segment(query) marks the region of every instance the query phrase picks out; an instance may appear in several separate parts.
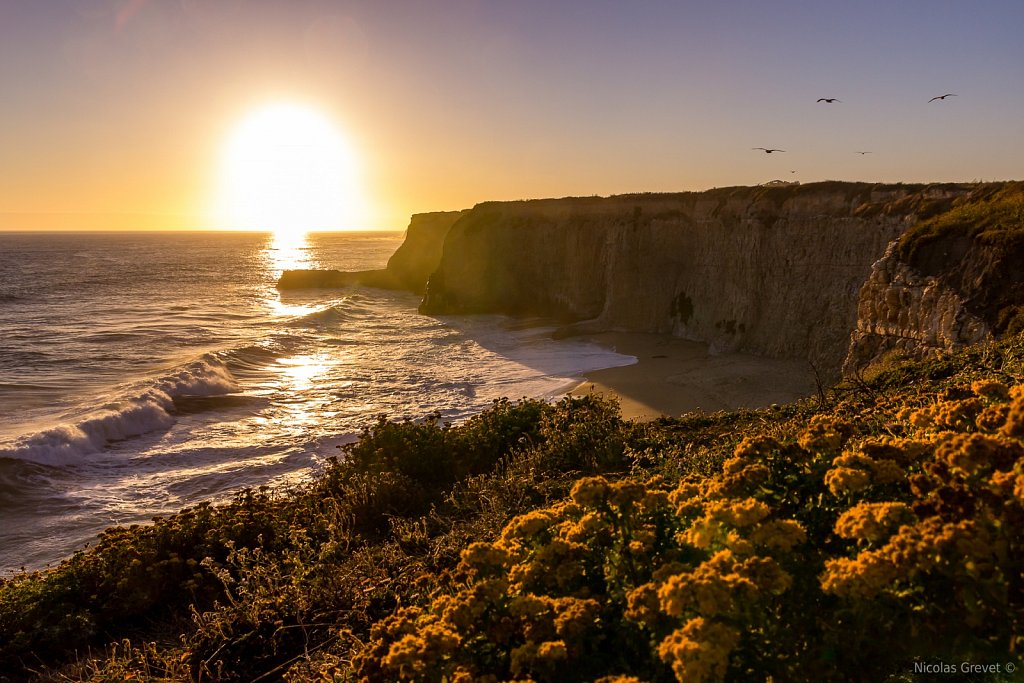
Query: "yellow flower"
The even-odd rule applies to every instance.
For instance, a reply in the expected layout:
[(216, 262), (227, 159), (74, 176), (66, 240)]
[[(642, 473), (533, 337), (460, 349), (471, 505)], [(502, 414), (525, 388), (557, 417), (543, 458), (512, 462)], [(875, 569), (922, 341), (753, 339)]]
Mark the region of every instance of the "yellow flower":
[(476, 573), (507, 568), (511, 560), (510, 554), (504, 549), (482, 542), (475, 542), (461, 552), (461, 561), (464, 566)]
[(648, 490), (640, 502), (642, 510), (646, 513), (651, 513), (667, 509), (669, 502), (669, 495), (666, 491)]
[(766, 459), (768, 456), (779, 451), (781, 447), (778, 441), (772, 438), (760, 437), (757, 438), (745, 437), (736, 447), (734, 451), (734, 457), (758, 461)]
[(689, 611), (694, 611), (704, 615), (711, 616), (732, 610), (735, 598), (750, 597), (756, 590), (756, 585), (750, 578), (735, 571), (736, 567), (756, 566), (736, 562), (733, 553), (727, 550), (721, 550), (693, 571), (668, 577), (658, 590), (658, 596), (662, 611), (671, 616), (680, 616)]
[(786, 571), (782, 569), (774, 559), (769, 557), (749, 557), (734, 566), (734, 573), (740, 579), (732, 579), (732, 575), (727, 575), (726, 579), (731, 579), (733, 584), (746, 586), (748, 582), (758, 590), (775, 595), (779, 595), (789, 589), (792, 583), (792, 578)]
[(844, 467), (868, 469), (876, 462), (870, 457), (860, 452), (846, 451), (834, 458), (832, 463), (834, 467)]
[(835, 533), (844, 538), (877, 541), (887, 538), (899, 525), (913, 523), (916, 519), (910, 507), (903, 503), (895, 502), (869, 503), (863, 502), (841, 514), (835, 525)]
[[(1020, 439), (1024, 437), (1024, 398), (1017, 396), (1010, 407), (1004, 424), (1001, 429), (1002, 434)], [(1011, 394), (1024, 394), (1024, 385), (1017, 385), (1011, 390)]]
[(820, 415), (816, 415), (811, 420), (807, 428), (798, 439), (799, 446), (809, 451), (821, 453), (830, 453), (840, 449), (845, 436), (851, 431), (849, 425), (830, 417)]
[(537, 658), (538, 650), (537, 644), (529, 640), (521, 646), (514, 648), (510, 654), (510, 665), (513, 674), (518, 675), (519, 673), (530, 669)]
[(961, 430), (966, 429), (973, 425), (977, 417), (984, 408), (983, 402), (977, 398), (970, 398), (959, 401), (941, 401), (932, 407), (934, 425), (940, 429)]
[(382, 663), (389, 668), (400, 670), (402, 676), (406, 677), (413, 672), (418, 673), (422, 672), (438, 660), (455, 651), (461, 641), (457, 633), (440, 624), (429, 624), (421, 629), (417, 634), (406, 635), (392, 644)]
[(565, 640), (576, 641), (580, 640), (595, 626), (600, 610), (600, 604), (594, 599), (562, 598), (555, 601), (555, 609), (558, 615), (555, 620), (555, 628), (558, 635)]
[(681, 482), (677, 489), (669, 494), (669, 500), (675, 507), (676, 515), (685, 518), (692, 518), (700, 515), (703, 511), (704, 503), (701, 497), (701, 487), (697, 484), (689, 482)]
[(516, 617), (533, 619), (548, 612), (552, 608), (553, 602), (550, 598), (529, 594), (523, 594), (512, 598), (509, 602), (508, 608), (511, 615)]
[(932, 425), (933, 421), (932, 410), (925, 408), (911, 412), (908, 420), (915, 426), (925, 429)]
[(1010, 471), (1002, 471), (996, 470), (990, 474), (990, 485), (994, 491), (1003, 496), (1011, 496), (1015, 495), (1014, 490), (1020, 476), (1016, 472)]
[(870, 484), (870, 477), (868, 473), (862, 470), (845, 467), (838, 467), (830, 470), (825, 475), (824, 482), (834, 496), (840, 496), (851, 493), (855, 493), (864, 489)]
[(750, 459), (739, 457), (734, 456), (734, 457), (727, 459), (723, 464), (722, 469), (724, 474), (737, 474), (750, 464)]
[(470, 594), (476, 599), (486, 602), (494, 602), (503, 596), (507, 591), (509, 587), (509, 581), (505, 578), (491, 578), (484, 580), (479, 580), (474, 584), (470, 590)]
[(728, 611), (733, 607), (732, 597), (728, 584), (712, 572), (698, 569), (697, 571), (670, 577), (657, 591), (661, 610), (670, 616), (680, 617), (687, 612), (696, 611), (710, 616)]
[(763, 502), (753, 498), (747, 498), (743, 500), (730, 500), (716, 501), (709, 504), (706, 509), (706, 517), (710, 520), (725, 523), (741, 528), (758, 523), (770, 514), (770, 508)]
[(978, 416), (976, 420), (976, 426), (980, 429), (987, 432), (994, 432), (998, 431), (1006, 424), (1010, 411), (1010, 406), (1004, 403), (988, 405)]
[(905, 480), (907, 476), (906, 472), (902, 467), (892, 460), (881, 460), (879, 461), (873, 461), (870, 466), (873, 483), (881, 485), (900, 482)]
[(980, 397), (992, 400), (1004, 401), (1008, 399), (1010, 394), (1008, 388), (1002, 383), (996, 380), (989, 379), (977, 380), (971, 384), (971, 390)]
[(642, 500), (646, 493), (646, 489), (643, 485), (628, 479), (625, 479), (612, 485), (610, 497), (612, 503), (621, 509), (629, 507)]
[(670, 495), (670, 503), (677, 505), (689, 501), (697, 497), (702, 493), (699, 484), (693, 482), (683, 481), (678, 486)]
[(627, 595), (627, 609), (625, 613), (626, 617), (642, 625), (649, 626), (653, 624), (657, 618), (659, 608), (658, 589), (655, 583), (649, 582), (632, 589)]
[(761, 484), (769, 478), (771, 473), (768, 467), (759, 463), (750, 463), (737, 472), (729, 473), (724, 473), (718, 477), (707, 480), (703, 486), (703, 495), (708, 499), (736, 497), (745, 496), (756, 490)]
[(670, 664), (678, 680), (690, 683), (702, 683), (706, 681), (721, 681), (728, 671), (729, 655), (740, 639), (739, 632), (722, 624), (701, 618), (696, 618), (691, 620), (682, 628), (675, 631), (659, 645), (658, 652), (661, 659)]
[(613, 529), (599, 512), (587, 512), (575, 523), (567, 522), (560, 525), (559, 536), (569, 542), (589, 544), (605, 544), (609, 539)]
[(502, 539), (507, 540), (530, 539), (548, 529), (557, 521), (554, 515), (549, 510), (535, 510), (515, 518), (505, 527), (502, 533)]
[(688, 529), (676, 535), (676, 540), (683, 544), (687, 544), (696, 548), (707, 549), (711, 547), (721, 530), (721, 524), (705, 519), (695, 521)]
[(972, 433), (970, 434), (957, 434), (944, 441), (937, 447), (935, 455), (936, 459), (947, 463), (952, 467), (969, 475), (991, 469), (996, 462), (1001, 451), (1005, 451), (1005, 446), (996, 438), (989, 436)]
[(754, 553), (754, 545), (748, 540), (741, 536), (739, 532), (735, 531), (731, 531), (726, 536), (724, 543), (725, 546), (737, 555), (748, 555)]
[(897, 578), (898, 573), (893, 563), (879, 551), (864, 551), (855, 558), (840, 558), (827, 560), (825, 570), (821, 578), (821, 586), (824, 591), (841, 597), (867, 599), (873, 598)]
[(441, 614), (444, 621), (460, 629), (466, 629), (471, 627), (476, 619), (480, 617), (486, 608), (486, 603), (465, 594), (459, 594), (454, 596), (446, 596), (436, 599), (433, 603), (433, 612)]
[(792, 547), (805, 541), (807, 536), (806, 532), (802, 525), (794, 520), (773, 520), (764, 522), (755, 527), (748, 535), (748, 539), (755, 545), (771, 550), (789, 551)]
[(607, 480), (603, 477), (588, 477), (578, 480), (571, 490), (570, 495), (573, 501), (584, 507), (596, 508), (604, 504), (608, 499), (611, 489)]
[(654, 547), (656, 539), (656, 535), (653, 529), (649, 527), (642, 527), (634, 530), (633, 535), (633, 539), (630, 543), (630, 547), (633, 552), (641, 553), (651, 551)]

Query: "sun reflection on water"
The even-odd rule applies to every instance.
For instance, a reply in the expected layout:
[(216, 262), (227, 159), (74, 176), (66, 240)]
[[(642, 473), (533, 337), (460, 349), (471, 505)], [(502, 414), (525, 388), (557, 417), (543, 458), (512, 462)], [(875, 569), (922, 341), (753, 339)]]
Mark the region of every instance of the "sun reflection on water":
[[(263, 249), (262, 255), (266, 269), (272, 280), (276, 281), (285, 270), (318, 268), (321, 264), (313, 255), (308, 233), (280, 231), (270, 234)], [(275, 289), (267, 295), (264, 303), (272, 315), (282, 317), (291, 317), (304, 315), (316, 310), (315, 306), (306, 303), (294, 304), (282, 302), (279, 292)]]
[(271, 233), (265, 252), (270, 270), (275, 271), (278, 276), (285, 270), (302, 269), (308, 269), (317, 267), (317, 263), (311, 254), (311, 246), (307, 232), (287, 232), (283, 231)]
[(320, 389), (321, 378), (331, 371), (332, 360), (321, 354), (308, 354), (280, 358), (272, 368), (277, 378), (271, 383), (274, 393), (281, 397), (278, 404), (279, 411), (275, 417), (267, 419), (267, 423), (291, 433), (306, 432), (323, 426), (324, 419), (330, 417), (330, 395)]
[(292, 391), (301, 392), (309, 389), (313, 384), (315, 378), (325, 373), (330, 368), (325, 358), (319, 355), (302, 355), (278, 359), (278, 363), (282, 384)]

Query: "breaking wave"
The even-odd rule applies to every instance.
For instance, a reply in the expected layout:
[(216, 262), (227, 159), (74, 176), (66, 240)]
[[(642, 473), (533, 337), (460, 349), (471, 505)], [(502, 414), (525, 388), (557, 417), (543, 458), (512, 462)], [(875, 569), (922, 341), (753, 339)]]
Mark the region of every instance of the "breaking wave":
[(12, 458), (50, 465), (71, 464), (80, 460), (83, 456), (101, 451), (107, 444), (159, 430), (168, 429), (174, 422), (175, 400), (189, 397), (209, 397), (228, 394), (238, 389), (236, 382), (225, 364), (212, 356), (206, 356), (147, 384), (137, 386), (99, 407), (59, 425), (19, 438), (12, 445), (0, 448), (0, 457)]

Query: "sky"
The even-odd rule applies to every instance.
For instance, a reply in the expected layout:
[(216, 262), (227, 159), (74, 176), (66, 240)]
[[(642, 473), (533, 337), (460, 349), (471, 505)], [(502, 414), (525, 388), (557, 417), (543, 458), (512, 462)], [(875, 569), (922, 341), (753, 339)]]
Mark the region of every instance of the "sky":
[[(813, 181), (930, 182), (1024, 179), (1024, 2), (1009, 0), (946, 1), (648, 0), (0, 0), (0, 229), (193, 229), (218, 227), (209, 215), (226, 141), (250, 112), (270, 102), (299, 102), (325, 116), (350, 146), (365, 211), (354, 228), (402, 229), (412, 213), (466, 208), (490, 200), (693, 190), (785, 180)], [(786, 152), (766, 154), (752, 147), (780, 148)]]

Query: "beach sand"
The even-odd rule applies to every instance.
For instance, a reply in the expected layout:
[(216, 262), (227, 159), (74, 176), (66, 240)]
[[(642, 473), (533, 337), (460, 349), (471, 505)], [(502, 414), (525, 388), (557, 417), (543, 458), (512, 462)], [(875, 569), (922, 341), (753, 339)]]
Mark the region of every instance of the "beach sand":
[(815, 394), (817, 390), (813, 372), (806, 360), (774, 359), (738, 353), (709, 355), (707, 345), (668, 336), (636, 333), (607, 332), (585, 336), (594, 342), (638, 359), (633, 365), (598, 370), (584, 374), (586, 380), (567, 393), (577, 396), (592, 392), (617, 397), (621, 406), (623, 417), (629, 419), (650, 420), (664, 415), (673, 417), (696, 410), (711, 412), (724, 409), (756, 408), (789, 402)]

